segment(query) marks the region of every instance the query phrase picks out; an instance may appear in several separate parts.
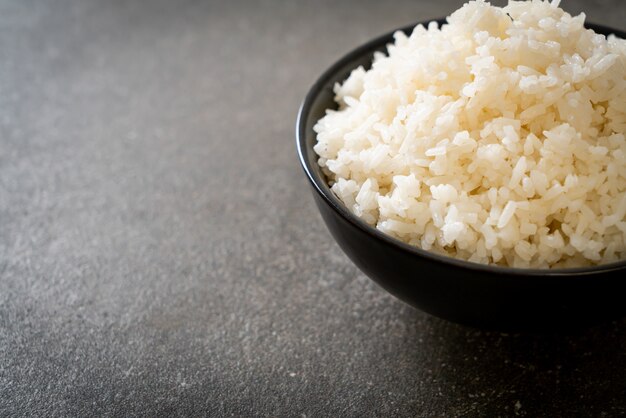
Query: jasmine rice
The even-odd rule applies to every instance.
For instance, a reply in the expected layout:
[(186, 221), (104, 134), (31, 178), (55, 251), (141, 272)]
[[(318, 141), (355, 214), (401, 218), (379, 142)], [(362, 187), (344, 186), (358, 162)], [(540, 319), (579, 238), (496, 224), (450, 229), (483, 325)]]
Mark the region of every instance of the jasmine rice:
[(505, 8), (494, 7), (482, 1), (471, 1), (452, 14), (440, 29), (435, 23), (416, 27), (410, 36), (397, 32), (387, 54), (377, 53), (371, 69), (356, 68), (343, 84), (334, 86), (339, 111), (329, 111), (315, 126), (318, 141), (314, 149), (336, 195), (359, 218), (383, 232), (420, 248), (475, 262), (517, 267), (573, 267), (605, 263), (626, 259), (626, 42), (611, 35), (607, 38), (584, 28), (584, 14), (573, 17), (559, 8), (558, 0), (549, 1), (511, 1)]

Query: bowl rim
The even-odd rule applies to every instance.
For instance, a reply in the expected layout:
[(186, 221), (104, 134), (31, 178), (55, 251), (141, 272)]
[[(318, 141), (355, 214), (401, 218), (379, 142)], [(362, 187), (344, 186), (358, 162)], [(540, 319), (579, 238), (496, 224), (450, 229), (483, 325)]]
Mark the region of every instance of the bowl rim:
[[(313, 151), (306, 148), (306, 124), (312, 105), (317, 97), (328, 83), (329, 79), (333, 78), (338, 71), (344, 68), (354, 60), (367, 54), (371, 54), (393, 42), (393, 36), (398, 30), (408, 34), (419, 24), (426, 26), (432, 22), (437, 22), (439, 26), (446, 22), (446, 18), (437, 18), (418, 22), (401, 27), (374, 38), (362, 44), (343, 56), (323, 72), (308, 91), (298, 111), (296, 123), (296, 145), (300, 163), (309, 181), (319, 196), (344, 220), (368, 235), (412, 256), (424, 257), (435, 263), (444, 264), (480, 272), (512, 276), (549, 277), (569, 277), (574, 276), (581, 277), (616, 271), (626, 268), (626, 260), (592, 266), (569, 268), (546, 269), (538, 268), (521, 268), (488, 264), (482, 264), (439, 254), (406, 243), (371, 226), (352, 213), (331, 190), (324, 178), (316, 173), (310, 165), (308, 155)], [(604, 34), (614, 34), (621, 38), (626, 38), (626, 33), (616, 29), (601, 25), (585, 22), (585, 27)]]

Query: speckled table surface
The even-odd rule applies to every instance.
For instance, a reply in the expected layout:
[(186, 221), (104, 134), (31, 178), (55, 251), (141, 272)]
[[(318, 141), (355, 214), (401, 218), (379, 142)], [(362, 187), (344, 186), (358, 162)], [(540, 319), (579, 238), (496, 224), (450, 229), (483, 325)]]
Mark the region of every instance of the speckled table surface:
[[(626, 414), (626, 320), (568, 334), (540, 335), (489, 333), (454, 325), (418, 312), (389, 296), (359, 272), (335, 245), (317, 213), (297, 161), (293, 136), (296, 108), (316, 76), (343, 53), (374, 36), (413, 21), (441, 16), (458, 7), (462, 1), (252, 1), (246, 2), (61, 0), (57, 1), (0, 1), (0, 416), (563, 416), (617, 416)], [(585, 9), (590, 19), (625, 30), (626, 8), (621, 0), (566, 1), (564, 6), (573, 13)]]

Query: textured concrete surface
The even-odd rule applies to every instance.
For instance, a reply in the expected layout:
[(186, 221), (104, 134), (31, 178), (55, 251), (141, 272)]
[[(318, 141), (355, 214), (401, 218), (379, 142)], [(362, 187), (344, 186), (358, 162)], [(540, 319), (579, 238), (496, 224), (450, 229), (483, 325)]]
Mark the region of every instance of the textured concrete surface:
[[(255, 1), (243, 2), (159, 1), (0, 1), (0, 416), (529, 416), (618, 416), (626, 414), (626, 320), (567, 335), (535, 335), (487, 333), (450, 324), (411, 309), (385, 293), (358, 271), (337, 248), (318, 216), (295, 155), (293, 133), (297, 106), (316, 76), (344, 52), (374, 36), (410, 22), (445, 15), (462, 1)], [(621, 0), (566, 1), (564, 6), (574, 13), (584, 9), (592, 20), (625, 29), (626, 8)]]

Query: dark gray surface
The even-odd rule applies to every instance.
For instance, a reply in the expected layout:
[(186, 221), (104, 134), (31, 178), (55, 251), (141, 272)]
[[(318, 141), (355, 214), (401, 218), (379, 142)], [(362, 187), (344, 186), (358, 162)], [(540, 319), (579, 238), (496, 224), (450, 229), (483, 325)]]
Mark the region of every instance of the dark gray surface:
[[(372, 37), (413, 21), (445, 15), (460, 5), (461, 1), (339, 1), (307, 2), (69, 1), (1, 1), (0, 6), (0, 416), (79, 416), (102, 415), (133, 416), (200, 415), (225, 416), (617, 416), (626, 414), (626, 320), (567, 335), (512, 335), (482, 332), (447, 323), (409, 308), (375, 286), (352, 265), (333, 242), (316, 211), (295, 155), (293, 133), (297, 106), (316, 76), (343, 53)], [(626, 8), (621, 1), (567, 1), (564, 6), (573, 13), (585, 9), (591, 20), (625, 29)]]

